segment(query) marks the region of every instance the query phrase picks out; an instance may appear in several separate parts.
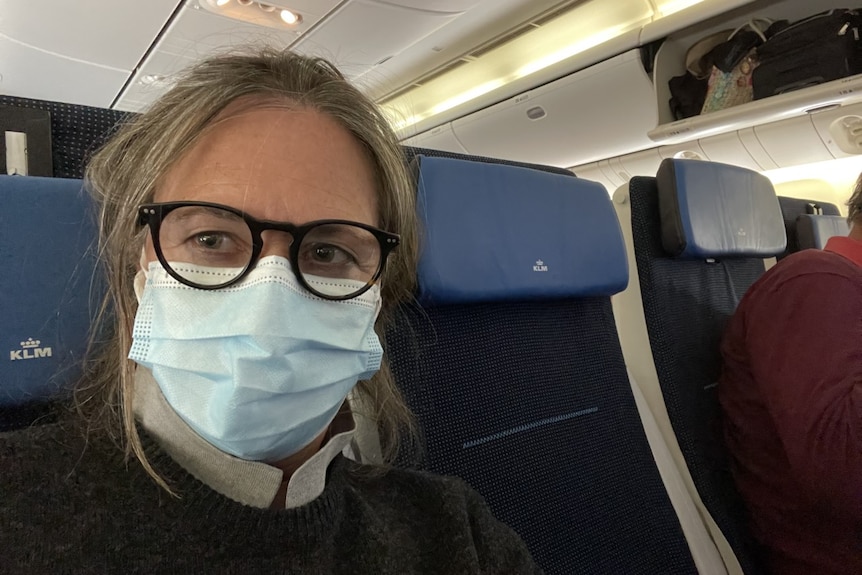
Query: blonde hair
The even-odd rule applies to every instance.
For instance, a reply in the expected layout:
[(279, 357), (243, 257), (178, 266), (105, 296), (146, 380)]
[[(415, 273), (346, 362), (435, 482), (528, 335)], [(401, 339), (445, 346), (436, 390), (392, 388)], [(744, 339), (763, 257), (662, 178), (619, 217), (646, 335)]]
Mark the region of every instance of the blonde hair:
[[(377, 180), (379, 226), (401, 236), (401, 245), (390, 255), (381, 282), (383, 307), (375, 329), (381, 337), (397, 305), (413, 297), (418, 237), (413, 186), (400, 146), (388, 123), (373, 103), (348, 82), (333, 65), (325, 60), (267, 48), (246, 53), (236, 53), (211, 58), (189, 69), (177, 83), (146, 112), (126, 122), (89, 163), (84, 177), (99, 206), (100, 250), (108, 281), (108, 291), (100, 316), (102, 324), (111, 323), (108, 340), (97, 345), (93, 337), (85, 376), (75, 392), (75, 405), (90, 430), (100, 429), (140, 460), (147, 472), (164, 488), (171, 490), (148, 463), (136, 428), (132, 408), (134, 363), (127, 358), (137, 305), (133, 283), (147, 231), (136, 225), (139, 204), (151, 201), (160, 180), (228, 104), (242, 98), (252, 107), (280, 102), (325, 113), (342, 125), (365, 147)], [(396, 387), (387, 362), (370, 381), (360, 381), (353, 393), (367, 416), (378, 425), (384, 462), (391, 463), (396, 456), (401, 435), (415, 429), (411, 414)]]

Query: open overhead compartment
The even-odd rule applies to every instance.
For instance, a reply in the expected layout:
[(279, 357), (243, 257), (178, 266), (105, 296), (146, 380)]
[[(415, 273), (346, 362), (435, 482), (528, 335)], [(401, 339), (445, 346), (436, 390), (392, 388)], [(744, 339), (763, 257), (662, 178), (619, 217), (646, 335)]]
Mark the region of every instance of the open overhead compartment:
[[(674, 118), (669, 105), (671, 96), (668, 84), (670, 79), (685, 73), (686, 53), (696, 42), (713, 34), (731, 31), (757, 19), (772, 21), (783, 19), (793, 22), (819, 12), (831, 9), (862, 8), (862, 0), (820, 0), (815, 4), (808, 0), (781, 0), (770, 2), (755, 2), (693, 27), (675, 32), (666, 39), (657, 53), (654, 65), (655, 97), (659, 124), (649, 131), (649, 138), (658, 144), (670, 144), (689, 141), (804, 116), (811, 113), (862, 102), (862, 74), (841, 79), (693, 117), (679, 120)], [(807, 130), (811, 125), (801, 125), (797, 128)], [(765, 133), (762, 138), (769, 139)]]

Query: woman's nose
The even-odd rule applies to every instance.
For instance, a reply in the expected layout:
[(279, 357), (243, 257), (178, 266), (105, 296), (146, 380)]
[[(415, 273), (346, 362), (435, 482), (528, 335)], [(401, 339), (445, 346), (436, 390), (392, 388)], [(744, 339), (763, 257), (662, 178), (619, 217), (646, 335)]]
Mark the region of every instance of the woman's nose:
[(290, 254), (290, 248), (293, 241), (292, 235), (288, 233), (274, 230), (267, 230), (262, 233), (263, 246), (260, 257), (275, 256), (283, 257), (289, 260)]

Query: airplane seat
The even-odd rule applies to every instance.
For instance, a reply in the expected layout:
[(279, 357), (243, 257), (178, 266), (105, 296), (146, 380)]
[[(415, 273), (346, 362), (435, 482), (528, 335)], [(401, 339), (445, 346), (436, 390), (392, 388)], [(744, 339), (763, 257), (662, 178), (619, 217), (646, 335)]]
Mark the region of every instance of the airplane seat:
[(716, 388), (721, 369), (720, 343), (725, 326), (747, 289), (764, 273), (764, 260), (785, 251), (786, 237), (778, 202), (770, 180), (754, 171), (728, 165), (692, 160), (664, 159), (655, 178), (637, 177), (630, 181), (626, 195), (618, 195), (618, 203), (630, 202), (632, 253), (636, 266), (641, 304), (639, 312), (633, 312), (629, 293), (628, 312), (642, 314), (646, 337), (640, 342), (622, 338), (627, 359), (644, 356), (643, 348), (652, 361), (649, 366), (640, 368), (645, 386), (654, 383), (660, 393), (657, 405), (655, 389), (651, 393), (659, 418), (669, 422), (676, 439), (682, 464), (690, 477), (706, 521), (731, 572), (759, 573), (758, 549), (746, 530), (746, 511), (734, 485), (719, 428), (720, 409)]
[(697, 573), (697, 566), (650, 450), (624, 364), (610, 304), (610, 295), (624, 289), (629, 276), (619, 226), (603, 186), (569, 176), (512, 166), (418, 155), (418, 169), (418, 208), (425, 228), (420, 266), (418, 304), (405, 306), (387, 336), (389, 360), (400, 389), (417, 417), (423, 435), (418, 467), (463, 478), (483, 495), (497, 517), (520, 534), (545, 573)]
[(796, 223), (797, 239), (800, 250), (811, 249), (823, 249), (830, 238), (837, 236), (847, 236), (850, 231), (849, 225), (844, 217), (832, 215), (820, 215), (804, 214), (799, 216)]
[(497, 164), (502, 164), (519, 167), (534, 169), (545, 172), (554, 173), (569, 176), (576, 176), (571, 170), (552, 166), (492, 158), (483, 156), (467, 155), (454, 152), (410, 146), (402, 146), (406, 160), (410, 163), (415, 157), (420, 155), (428, 157), (434, 157), (456, 159), (469, 159), (470, 161)]
[(7, 431), (50, 419), (52, 401), (66, 396), (79, 376), (90, 328), (104, 288), (96, 276), (96, 256), (97, 228), (90, 198), (82, 188), (82, 180), (0, 175), (0, 195), (4, 198), (0, 213), (0, 335), (3, 350), (0, 359), (0, 431)]
[(800, 246), (797, 229), (797, 222), (800, 216), (807, 215), (817, 215), (840, 216), (841, 213), (837, 205), (830, 203), (813, 200), (794, 198), (779, 196), (778, 198), (785, 226), (787, 238), (787, 249), (776, 258), (779, 260), (802, 249), (807, 249)]

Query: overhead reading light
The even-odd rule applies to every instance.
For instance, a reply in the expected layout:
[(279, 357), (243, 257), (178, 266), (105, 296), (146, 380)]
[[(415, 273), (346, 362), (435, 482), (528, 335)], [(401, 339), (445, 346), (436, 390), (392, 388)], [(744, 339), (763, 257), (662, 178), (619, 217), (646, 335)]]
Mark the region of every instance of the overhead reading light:
[(171, 86), (175, 82), (171, 78), (156, 74), (147, 74), (139, 77), (138, 83), (143, 86), (157, 88), (166, 88)]
[(607, 2), (596, 0), (586, 0), (574, 3), (573, 8), (494, 48), (470, 58), (468, 62), (383, 102), (382, 107), (392, 120), (396, 131), (404, 130), (445, 111), (480, 97), (498, 88), (548, 68), (654, 21), (704, 1), (700, 0), (624, 0), (618, 0), (613, 11), (607, 9)]
[(280, 11), (280, 16), (283, 21), (289, 25), (297, 24), (300, 20), (300, 16), (292, 11), (284, 9)]
[(199, 6), (208, 11), (229, 18), (250, 24), (284, 30), (295, 31), (296, 26), (302, 22), (302, 15), (292, 10), (278, 8), (271, 4), (249, 0), (198, 0)]

